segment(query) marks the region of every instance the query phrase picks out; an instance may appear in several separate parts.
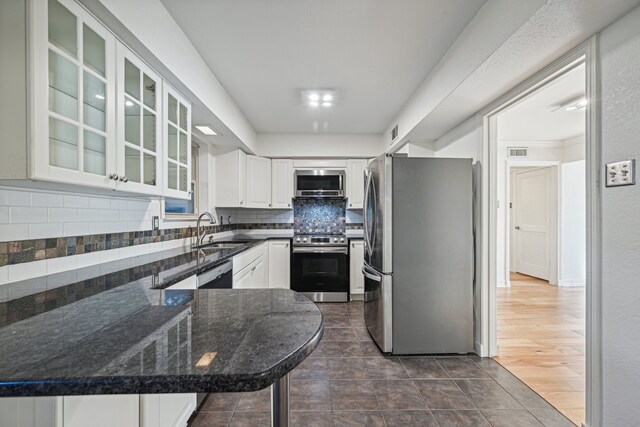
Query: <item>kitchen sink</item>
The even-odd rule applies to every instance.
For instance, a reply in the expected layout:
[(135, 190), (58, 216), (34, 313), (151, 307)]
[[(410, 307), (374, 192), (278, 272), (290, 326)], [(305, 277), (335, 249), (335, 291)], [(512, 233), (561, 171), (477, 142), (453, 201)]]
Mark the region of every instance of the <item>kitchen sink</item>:
[(246, 243), (234, 242), (220, 242), (216, 243), (206, 244), (201, 247), (201, 249), (233, 249), (246, 245)]

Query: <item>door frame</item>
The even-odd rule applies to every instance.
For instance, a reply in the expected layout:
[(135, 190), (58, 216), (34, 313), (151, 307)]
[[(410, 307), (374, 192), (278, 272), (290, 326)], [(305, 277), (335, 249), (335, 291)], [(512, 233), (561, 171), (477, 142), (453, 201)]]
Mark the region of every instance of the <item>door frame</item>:
[(585, 63), (585, 96), (590, 102), (586, 105), (585, 148), (586, 178), (586, 331), (586, 409), (585, 426), (595, 426), (602, 425), (602, 352), (601, 281), (602, 277), (601, 230), (601, 211), (600, 174), (601, 170), (600, 99), (598, 48), (598, 34), (576, 47), (511, 90), (478, 113), (478, 119), (481, 123), (482, 143), (479, 159), (483, 163), (481, 188), (483, 204), (481, 214), (481, 243), (482, 247), (480, 279), (481, 284), (480, 355), (485, 357), (497, 354), (496, 283), (496, 264), (497, 196), (496, 192), (497, 172), (497, 159), (496, 114), (524, 99), (528, 95), (581, 63)]
[[(553, 160), (549, 161), (545, 160), (507, 160), (505, 171), (506, 197), (509, 203), (513, 202), (512, 198), (511, 177), (512, 169), (517, 168), (540, 168), (555, 167), (558, 175), (556, 185), (557, 206), (556, 213), (558, 220), (556, 230), (557, 235), (556, 244), (556, 257), (560, 262), (560, 223), (559, 219), (560, 213), (560, 192), (561, 184), (560, 167), (561, 161)], [(504, 261), (505, 287), (510, 287), (510, 267), (512, 243), (511, 234), (511, 225), (512, 209), (506, 208), (505, 221), (504, 225), (505, 231), (504, 248), (505, 257)], [(553, 254), (549, 253), (549, 259)], [(559, 275), (559, 265), (557, 274)], [(549, 273), (551, 276), (551, 269)]]

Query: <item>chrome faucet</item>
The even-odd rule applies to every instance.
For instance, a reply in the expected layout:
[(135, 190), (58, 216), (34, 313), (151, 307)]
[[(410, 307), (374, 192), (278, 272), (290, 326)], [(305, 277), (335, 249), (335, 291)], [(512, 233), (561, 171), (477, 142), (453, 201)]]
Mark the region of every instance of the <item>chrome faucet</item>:
[(201, 221), (204, 216), (208, 216), (210, 224), (216, 224), (216, 220), (211, 213), (205, 211), (198, 217), (197, 224), (197, 247), (200, 247), (202, 244), (202, 242), (206, 236), (206, 233), (205, 233), (201, 235), (201, 224), (200, 226)]

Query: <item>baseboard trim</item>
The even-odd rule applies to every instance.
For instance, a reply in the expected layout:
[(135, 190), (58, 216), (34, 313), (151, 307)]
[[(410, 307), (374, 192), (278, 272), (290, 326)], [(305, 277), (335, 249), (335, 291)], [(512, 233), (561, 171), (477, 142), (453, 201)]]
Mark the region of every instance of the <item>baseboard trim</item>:
[(585, 281), (581, 280), (559, 280), (558, 282), (558, 286), (563, 287), (584, 287), (585, 285)]
[(489, 355), (484, 353), (485, 349), (485, 346), (480, 343), (476, 341), (475, 343), (474, 341), (474, 350), (477, 355), (481, 357), (489, 357), (487, 356)]

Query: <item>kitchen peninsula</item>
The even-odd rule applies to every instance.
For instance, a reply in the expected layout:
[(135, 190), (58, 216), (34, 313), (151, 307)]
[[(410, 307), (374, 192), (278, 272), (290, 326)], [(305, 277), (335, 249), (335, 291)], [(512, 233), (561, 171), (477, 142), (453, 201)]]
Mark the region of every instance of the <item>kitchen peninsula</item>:
[[(323, 335), (323, 320), (320, 310), (306, 297), (286, 289), (167, 289), (164, 285), (195, 271), (214, 267), (243, 249), (221, 251), (207, 263), (194, 250), (179, 248), (15, 283), (9, 286), (0, 306), (0, 397), (58, 396), (50, 399), (64, 400), (59, 396), (122, 395), (135, 400), (142, 425), (145, 416), (158, 417), (164, 403), (152, 400), (176, 395), (171, 393), (187, 393), (195, 399), (194, 393), (257, 391), (273, 384), (273, 425), (287, 425), (288, 373), (313, 351)], [(65, 408), (58, 402), (50, 406), (58, 419)], [(22, 297), (11, 292), (24, 292)]]

